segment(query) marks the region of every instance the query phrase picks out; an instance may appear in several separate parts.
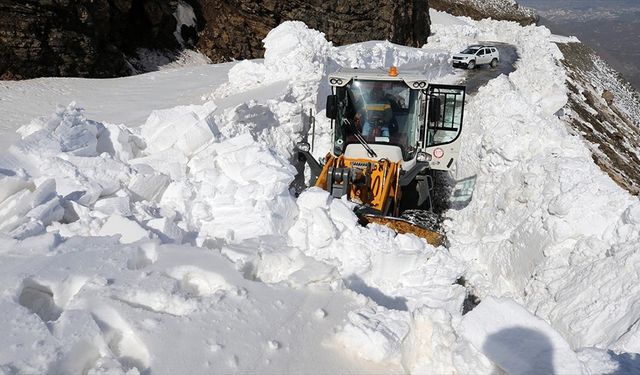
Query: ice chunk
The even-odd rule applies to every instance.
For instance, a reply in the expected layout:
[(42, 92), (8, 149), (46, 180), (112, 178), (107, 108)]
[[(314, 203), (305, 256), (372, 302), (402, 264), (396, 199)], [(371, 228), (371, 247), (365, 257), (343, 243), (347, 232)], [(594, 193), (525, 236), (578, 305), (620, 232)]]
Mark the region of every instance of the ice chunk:
[(393, 362), (399, 362), (401, 355), (401, 343), (409, 332), (408, 313), (394, 310), (388, 310), (382, 307), (365, 308), (354, 311), (348, 313), (349, 322), (336, 336), (338, 341), (347, 349), (354, 352), (362, 358), (376, 362), (388, 361)]
[(216, 106), (213, 102), (208, 102), (202, 105), (180, 106), (169, 109), (153, 111), (145, 123), (141, 128), (141, 133), (147, 144), (147, 153), (151, 154), (171, 148), (179, 150), (186, 156), (190, 156), (199, 148), (214, 138), (217, 131), (213, 118), (209, 116), (215, 110)]
[(22, 189), (27, 188), (31, 184), (25, 175), (10, 170), (0, 169), (0, 202), (4, 201), (8, 197)]
[(151, 171), (145, 171), (137, 174), (132, 178), (128, 186), (133, 201), (139, 201), (144, 200), (152, 202), (158, 202), (164, 192), (169, 185), (171, 181), (169, 177), (163, 174)]
[(119, 215), (112, 215), (107, 220), (99, 231), (100, 236), (120, 235), (120, 242), (124, 244), (132, 243), (144, 238), (149, 238), (149, 233), (136, 222)]
[(166, 218), (158, 218), (147, 221), (147, 227), (157, 230), (157, 233), (163, 242), (171, 242), (181, 244), (184, 236), (184, 231), (175, 224), (172, 219)]
[(304, 191), (298, 198), (297, 203), (300, 208), (303, 209), (311, 210), (315, 208), (328, 208), (331, 198), (328, 192), (320, 188), (316, 187), (312, 187)]
[(116, 214), (124, 217), (131, 216), (132, 214), (130, 206), (130, 200), (128, 196), (122, 197), (111, 197), (100, 199), (94, 204), (94, 209), (108, 215)]
[(97, 149), (97, 136), (100, 130), (103, 126), (99, 123), (85, 119), (82, 109), (78, 107), (74, 102), (65, 107), (59, 107), (56, 113), (53, 115), (43, 124), (41, 129), (33, 132), (34, 128), (25, 129), (23, 134), (28, 134), (26, 137), (16, 143), (12, 148), (21, 152), (39, 154), (53, 154), (61, 152), (79, 156), (95, 156)]
[(134, 134), (127, 128), (123, 125), (116, 125), (107, 123), (103, 125), (105, 127), (100, 133), (98, 137), (97, 152), (100, 153), (106, 152), (118, 160), (125, 162), (137, 156), (146, 145), (142, 139)]

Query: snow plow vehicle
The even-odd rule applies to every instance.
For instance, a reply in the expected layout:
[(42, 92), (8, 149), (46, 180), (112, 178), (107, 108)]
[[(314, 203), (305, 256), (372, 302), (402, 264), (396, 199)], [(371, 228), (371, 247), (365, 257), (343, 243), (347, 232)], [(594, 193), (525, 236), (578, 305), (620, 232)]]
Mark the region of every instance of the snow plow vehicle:
[(387, 70), (378, 69), (340, 69), (328, 77), (332, 92), (327, 98), (326, 113), (332, 124), (332, 148), (320, 162), (312, 157), (312, 146), (307, 142), (299, 142), (296, 147), (300, 159), (309, 165), (311, 172), (311, 184), (324, 189), (337, 198), (344, 196), (358, 205), (355, 211), (362, 224), (375, 223), (388, 226), (400, 233), (412, 233), (437, 246), (443, 244), (444, 237), (437, 228), (438, 220), (433, 211), (434, 171), (449, 171), (459, 155), (465, 96), (465, 86), (429, 84), (425, 76), (417, 72), (399, 72), (394, 66)]

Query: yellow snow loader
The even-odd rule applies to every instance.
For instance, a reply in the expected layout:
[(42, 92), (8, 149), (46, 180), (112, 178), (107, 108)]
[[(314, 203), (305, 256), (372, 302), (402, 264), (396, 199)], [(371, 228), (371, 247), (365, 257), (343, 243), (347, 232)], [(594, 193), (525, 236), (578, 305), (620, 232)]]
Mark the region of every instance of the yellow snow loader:
[(465, 96), (465, 86), (429, 84), (426, 77), (418, 72), (400, 71), (392, 67), (388, 69), (340, 69), (328, 77), (332, 92), (327, 98), (326, 116), (332, 120), (333, 140), (332, 148), (322, 160), (316, 160), (312, 155), (312, 145), (305, 141), (297, 144), (296, 148), (300, 160), (308, 162), (311, 172), (311, 183), (328, 191), (334, 197), (339, 198), (346, 195), (349, 200), (358, 204), (355, 210), (363, 224), (372, 223), (387, 225), (399, 233), (412, 233), (425, 239), (436, 247), (444, 243), (444, 237), (437, 228), (438, 220), (433, 211), (434, 171), (446, 171), (451, 168), (459, 153)]

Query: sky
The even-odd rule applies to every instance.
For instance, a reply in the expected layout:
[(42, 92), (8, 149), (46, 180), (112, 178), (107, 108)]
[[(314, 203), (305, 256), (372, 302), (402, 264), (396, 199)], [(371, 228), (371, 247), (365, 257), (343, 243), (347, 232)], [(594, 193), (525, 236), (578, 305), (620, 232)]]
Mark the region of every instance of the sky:
[(520, 4), (536, 9), (541, 18), (541, 24), (549, 27), (554, 33), (577, 36), (581, 41), (594, 49), (640, 91), (640, 43), (640, 0), (519, 0)]

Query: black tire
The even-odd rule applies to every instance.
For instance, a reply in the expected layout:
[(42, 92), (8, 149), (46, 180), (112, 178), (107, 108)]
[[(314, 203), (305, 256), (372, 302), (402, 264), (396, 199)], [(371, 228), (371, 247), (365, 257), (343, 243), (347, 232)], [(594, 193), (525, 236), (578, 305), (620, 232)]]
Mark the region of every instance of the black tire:
[(473, 60), (469, 62), (467, 66), (468, 69), (471, 70), (475, 69), (476, 65), (476, 62)]
[(490, 65), (493, 69), (494, 68), (498, 65), (498, 60), (495, 58), (491, 61)]

